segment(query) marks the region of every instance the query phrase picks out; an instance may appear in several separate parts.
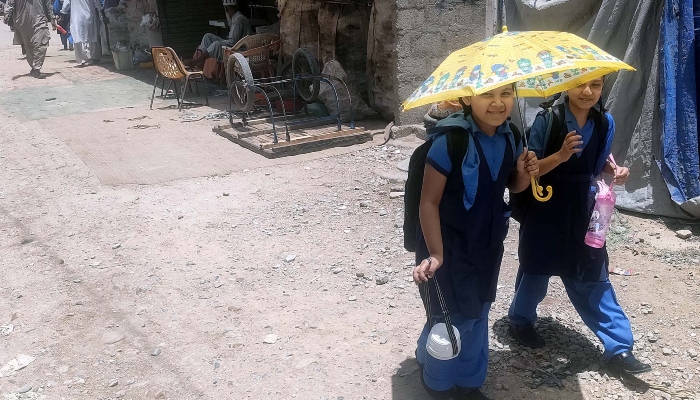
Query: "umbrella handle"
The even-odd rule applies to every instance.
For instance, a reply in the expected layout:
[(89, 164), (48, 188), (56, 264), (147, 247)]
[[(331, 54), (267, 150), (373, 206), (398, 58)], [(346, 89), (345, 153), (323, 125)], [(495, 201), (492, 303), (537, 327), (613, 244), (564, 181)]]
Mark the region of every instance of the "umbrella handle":
[(547, 196), (544, 196), (543, 191), (543, 187), (539, 185), (539, 183), (534, 176), (531, 176), (531, 186), (533, 195), (536, 200), (541, 202), (545, 202), (551, 199), (553, 193), (552, 188), (549, 184), (546, 188), (547, 192)]

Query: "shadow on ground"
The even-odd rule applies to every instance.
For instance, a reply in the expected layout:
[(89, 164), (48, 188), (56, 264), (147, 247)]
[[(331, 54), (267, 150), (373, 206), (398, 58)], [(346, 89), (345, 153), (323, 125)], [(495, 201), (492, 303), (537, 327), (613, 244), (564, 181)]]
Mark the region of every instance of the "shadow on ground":
[[(586, 398), (579, 382), (592, 381), (591, 387), (596, 387), (595, 382), (608, 380), (603, 365), (600, 348), (580, 332), (564, 325), (560, 321), (550, 318), (541, 318), (537, 325), (538, 330), (548, 343), (544, 348), (534, 350), (520, 346), (508, 334), (508, 318), (504, 317), (493, 323), (493, 331), (496, 341), (491, 343), (489, 366), (489, 373), (483, 390), (491, 399), (506, 400), (538, 399), (545, 400), (582, 400)], [(392, 400), (414, 400), (431, 399), (420, 384), (420, 371), (416, 358), (410, 357), (401, 363), (399, 368), (392, 377)], [(649, 388), (644, 382), (629, 378), (622, 381), (629, 389), (642, 394)]]
[[(20, 78), (28, 78), (35, 79), (37, 78), (32, 77), (30, 73), (26, 73), (26, 74), (17, 75), (12, 77), (11, 80), (14, 81)], [(47, 73), (43, 73), (42, 71), (43, 78), (41, 79), (44, 79), (54, 75), (58, 74), (58, 72)]]

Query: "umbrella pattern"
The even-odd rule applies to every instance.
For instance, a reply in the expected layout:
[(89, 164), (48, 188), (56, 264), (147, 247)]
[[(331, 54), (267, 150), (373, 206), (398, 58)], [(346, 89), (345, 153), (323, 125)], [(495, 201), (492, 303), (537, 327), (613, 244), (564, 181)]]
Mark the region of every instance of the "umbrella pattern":
[(441, 64), (403, 104), (403, 109), (408, 109), (444, 100), (451, 100), (464, 96), (474, 96), (507, 84), (515, 83), (518, 96), (525, 97), (546, 97), (572, 88), (598, 77), (623, 69), (634, 70), (632, 67), (587, 41), (571, 33), (552, 31), (535, 31), (509, 32), (504, 26), (504, 32), (451, 53)]

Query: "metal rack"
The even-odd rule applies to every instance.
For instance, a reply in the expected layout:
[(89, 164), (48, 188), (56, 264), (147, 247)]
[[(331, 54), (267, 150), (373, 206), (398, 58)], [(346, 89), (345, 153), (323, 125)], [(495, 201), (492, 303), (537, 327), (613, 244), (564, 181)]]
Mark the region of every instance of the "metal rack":
[[(232, 127), (238, 127), (233, 121), (234, 114), (242, 120), (241, 126), (245, 127), (266, 122), (271, 126), (272, 144), (279, 144), (278, 124), (283, 123), (286, 142), (291, 142), (290, 130), (297, 128), (310, 126), (312, 118), (316, 125), (325, 125), (332, 121), (335, 123), (338, 132), (342, 131), (342, 124), (340, 112), (340, 102), (336, 85), (340, 85), (349, 93), (347, 84), (341, 79), (320, 73), (317, 61), (309, 49), (301, 48), (295, 51), (292, 63), (285, 66), (278, 76), (254, 78), (248, 60), (240, 54), (235, 53), (230, 56), (227, 67), (227, 78), (228, 76), (230, 122)], [(298, 108), (296, 98), (299, 97), (307, 103), (315, 102), (318, 98), (321, 82), (328, 84), (334, 93), (338, 114), (322, 117), (311, 117), (306, 106)], [(291, 87), (293, 108), (289, 111), (285, 105), (285, 97)], [(352, 110), (352, 99), (348, 96), (350, 103), (350, 130), (356, 129)], [(281, 113), (275, 113), (272, 99), (276, 99), (281, 107)], [(264, 100), (262, 106), (259, 100)]]

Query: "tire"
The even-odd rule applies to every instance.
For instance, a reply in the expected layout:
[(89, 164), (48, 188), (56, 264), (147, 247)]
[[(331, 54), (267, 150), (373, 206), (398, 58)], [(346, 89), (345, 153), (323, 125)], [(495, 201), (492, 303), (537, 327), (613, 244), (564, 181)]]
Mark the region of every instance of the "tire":
[(281, 83), (278, 85), (280, 90), (284, 92), (293, 92), (294, 86), (292, 66), (293, 66), (293, 60), (289, 60), (282, 64), (277, 74), (278, 78), (287, 79), (291, 80), (288, 82)]
[[(316, 60), (312, 53), (307, 48), (300, 48), (295, 51), (293, 59), (292, 68), (294, 78), (301, 74), (315, 76), (319, 76), (320, 74), (318, 65)], [(320, 90), (320, 80), (311, 78), (309, 79), (295, 80), (296, 89), (302, 99), (308, 103), (314, 102), (317, 100)]]
[(253, 86), (254, 82), (251, 69), (245, 57), (238, 53), (233, 53), (229, 58), (226, 73), (229, 95), (234, 104), (243, 112), (250, 112), (254, 107), (255, 98)]

